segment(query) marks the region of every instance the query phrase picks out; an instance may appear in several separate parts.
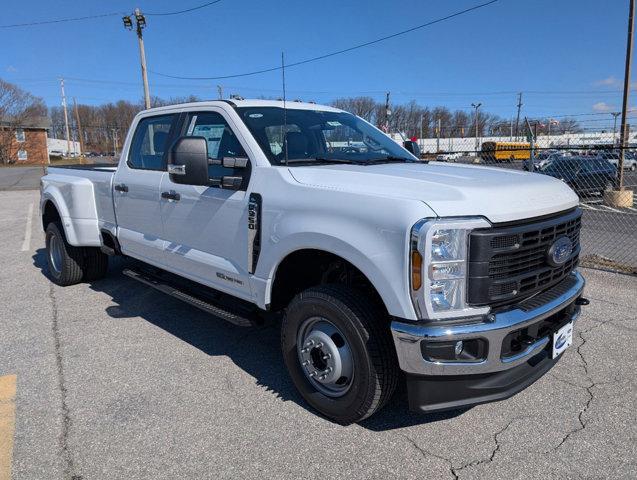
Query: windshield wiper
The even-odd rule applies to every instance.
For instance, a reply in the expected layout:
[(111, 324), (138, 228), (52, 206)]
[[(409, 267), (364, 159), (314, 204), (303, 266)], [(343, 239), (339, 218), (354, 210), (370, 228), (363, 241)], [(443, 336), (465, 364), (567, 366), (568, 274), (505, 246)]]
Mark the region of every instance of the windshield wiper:
[(393, 163), (414, 163), (417, 161), (415, 160), (403, 157), (391, 156), (387, 156), (382, 158), (369, 160), (363, 163), (368, 164), (372, 164)]
[(290, 164), (305, 164), (309, 165), (318, 164), (360, 164), (364, 162), (361, 162), (344, 159), (339, 159), (316, 157), (311, 158), (301, 159), (295, 159), (281, 160), (281, 165)]

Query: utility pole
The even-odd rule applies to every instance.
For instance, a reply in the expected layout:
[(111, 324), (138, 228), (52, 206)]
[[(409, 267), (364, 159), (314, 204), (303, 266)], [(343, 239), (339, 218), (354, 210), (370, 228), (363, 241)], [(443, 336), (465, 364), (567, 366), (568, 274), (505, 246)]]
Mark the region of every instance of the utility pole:
[(475, 150), (477, 154), (479, 147), (478, 131), (479, 125), (479, 109), (481, 105), (481, 103), (472, 103), (471, 105), (475, 110)]
[(217, 85), (218, 97), (219, 100), (222, 100), (223, 98), (223, 86), (221, 85)]
[(117, 129), (115, 128), (111, 128), (112, 133), (113, 137), (114, 155), (115, 159), (117, 159), (118, 142), (118, 138)]
[(64, 79), (60, 77), (61, 89), (62, 103), (64, 115), (65, 125), (65, 130), (67, 145), (67, 156), (71, 155), (70, 140), (70, 133), (68, 120), (68, 116), (66, 99), (64, 85)]
[(437, 137), (437, 152), (440, 152), (440, 144), (441, 124), (441, 120), (439, 116), (437, 119), (437, 127), (436, 131)]
[[(136, 23), (136, 31), (138, 39), (139, 50), (140, 54), (141, 68), (144, 91), (145, 108), (148, 109), (151, 107), (147, 72), (145, 51), (142, 32), (146, 25), (145, 17), (139, 8), (135, 8), (133, 16), (134, 15)], [(124, 16), (123, 21), (125, 28), (132, 31), (132, 21), (131, 16)]]
[(630, 0), (629, 7), (628, 29), (625, 68), (623, 95), (621, 118), (620, 142), (621, 146), (618, 168), (617, 189), (622, 191), (623, 187), (623, 170), (625, 151), (628, 141), (628, 132), (626, 120), (629, 106), (628, 107), (630, 87), (631, 63), (633, 40), (634, 10), (634, 0)]
[(78, 138), (80, 149), (80, 154), (84, 153), (83, 134), (80, 119), (79, 112), (77, 104), (76, 99), (74, 96), (73, 99), (74, 111), (75, 115), (78, 133)]
[(386, 133), (390, 133), (390, 118), (391, 114), (390, 105), (390, 92), (386, 92), (385, 113), (385, 131)]
[(522, 92), (518, 92), (517, 116), (515, 129), (515, 133), (516, 141), (518, 140), (519, 132), (519, 122), (520, 118), (521, 108), (523, 106), (522, 101)]

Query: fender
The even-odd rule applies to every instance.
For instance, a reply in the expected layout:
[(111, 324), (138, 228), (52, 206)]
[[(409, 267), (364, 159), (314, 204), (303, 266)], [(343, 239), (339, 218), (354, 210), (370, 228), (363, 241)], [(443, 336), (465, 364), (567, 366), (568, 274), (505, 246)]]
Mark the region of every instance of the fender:
[(43, 188), (40, 203), (40, 211), (42, 216), (46, 202), (52, 202), (59, 214), (68, 243), (75, 246), (101, 246), (101, 240), (99, 232), (98, 221), (94, 198), (93, 183), (89, 180), (76, 177), (61, 175), (48, 175), (43, 182)]
[(264, 273), (265, 281), (253, 277), (252, 287), (256, 299), (263, 303), (262, 308), (270, 303), (275, 276), (280, 265), (287, 256), (299, 250), (312, 249), (327, 252), (342, 258), (352, 264), (364, 274), (380, 295), (390, 315), (405, 318), (416, 318), (409, 294), (408, 278), (403, 278), (408, 265), (407, 253), (401, 254), (400, 258), (396, 258), (396, 253), (388, 250), (384, 253), (376, 255), (373, 262), (367, 254), (351, 244), (333, 236), (320, 233), (297, 233), (287, 237), (268, 252), (267, 258), (278, 260), (267, 265), (264, 257), (260, 261), (258, 271)]

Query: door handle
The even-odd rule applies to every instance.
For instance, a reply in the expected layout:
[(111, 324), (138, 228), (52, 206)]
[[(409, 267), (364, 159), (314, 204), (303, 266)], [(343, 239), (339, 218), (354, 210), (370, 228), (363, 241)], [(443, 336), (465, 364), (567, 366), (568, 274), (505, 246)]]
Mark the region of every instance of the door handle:
[(176, 192), (172, 191), (168, 191), (170, 192), (162, 192), (160, 196), (164, 199), (178, 201), (180, 200), (180, 194)]
[(117, 184), (114, 186), (114, 190), (121, 192), (128, 192), (129, 190), (127, 185), (123, 184)]

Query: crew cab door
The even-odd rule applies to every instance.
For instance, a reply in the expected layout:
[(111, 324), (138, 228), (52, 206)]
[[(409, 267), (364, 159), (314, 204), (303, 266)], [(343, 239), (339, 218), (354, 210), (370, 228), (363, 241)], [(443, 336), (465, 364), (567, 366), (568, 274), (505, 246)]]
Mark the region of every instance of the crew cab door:
[(224, 115), (222, 109), (197, 112), (190, 112), (185, 116), (181, 129), (182, 136), (206, 137), (209, 161), (208, 174), (211, 179), (219, 179), (223, 176), (244, 175), (244, 181), (239, 189), (225, 189), (218, 186), (197, 186), (174, 183), (168, 174), (162, 178), (161, 191), (164, 198), (161, 203), (161, 211), (164, 227), (164, 237), (166, 241), (166, 265), (170, 271), (224, 292), (246, 299), (250, 299), (250, 286), (248, 276), (248, 195), (246, 191), (250, 169), (250, 164), (245, 168), (227, 168), (212, 161), (220, 162), (224, 157), (247, 158), (243, 140), (238, 137), (234, 126)]
[(166, 171), (165, 155), (172, 129), (177, 115), (169, 114), (142, 118), (138, 123), (128, 150), (127, 158), (121, 160), (113, 180), (113, 196), (118, 229), (118, 239), (124, 254), (161, 267), (165, 256), (164, 250), (163, 229), (161, 218), (160, 185)]

